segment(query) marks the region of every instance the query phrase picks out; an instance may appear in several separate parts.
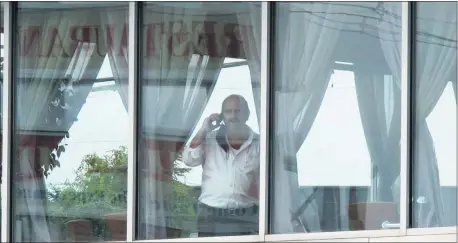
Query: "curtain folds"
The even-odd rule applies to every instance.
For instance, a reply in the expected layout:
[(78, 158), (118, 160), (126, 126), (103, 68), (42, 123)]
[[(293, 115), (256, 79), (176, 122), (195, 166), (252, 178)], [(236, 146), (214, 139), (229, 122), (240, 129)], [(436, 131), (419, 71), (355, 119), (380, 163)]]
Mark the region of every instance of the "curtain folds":
[[(17, 157), (18, 162), (14, 165), (15, 177), (14, 197), (17, 208), (15, 213), (17, 225), (15, 239), (21, 241), (41, 241), (48, 242), (53, 240), (53, 231), (47, 218), (47, 196), (44, 172), (49, 172), (55, 164), (51, 158), (51, 152), (57, 148), (75, 120), (91, 89), (99, 68), (102, 58), (95, 54), (95, 40), (85, 40), (76, 34), (76, 30), (70, 27), (78, 26), (81, 19), (86, 19), (87, 23), (97, 24), (99, 20), (89, 13), (67, 13), (60, 11), (50, 11), (45, 14), (25, 11), (19, 19), (18, 25), (20, 26), (17, 57), (19, 70), (17, 74), (16, 97), (21, 97), (16, 104), (16, 139), (15, 144), (17, 152), (22, 156)], [(40, 197), (31, 197), (26, 195), (37, 192)]]
[[(342, 22), (329, 20), (333, 11), (337, 11), (334, 4), (322, 4), (312, 3), (299, 5), (291, 4), (278, 4), (279, 15), (288, 16), (287, 18), (278, 18), (278, 45), (277, 49), (281, 49), (278, 62), (280, 65), (274, 89), (275, 93), (274, 97), (277, 107), (288, 107), (288, 109), (276, 109), (275, 114), (276, 119), (274, 137), (277, 142), (274, 148), (274, 169), (277, 183), (274, 184), (273, 213), (275, 220), (275, 232), (288, 233), (310, 231), (316, 232), (321, 231), (320, 218), (315, 199), (310, 203), (308, 207), (302, 210), (300, 208), (304, 200), (312, 196), (313, 190), (307, 191), (304, 196), (299, 190), (296, 154), (310, 131), (323, 99), (334, 67), (333, 52), (338, 41)], [(287, 12), (295, 11), (317, 12), (322, 13), (324, 17), (315, 17), (302, 14), (291, 14)], [(322, 27), (331, 25), (335, 28)], [(303, 211), (299, 216), (297, 211)]]

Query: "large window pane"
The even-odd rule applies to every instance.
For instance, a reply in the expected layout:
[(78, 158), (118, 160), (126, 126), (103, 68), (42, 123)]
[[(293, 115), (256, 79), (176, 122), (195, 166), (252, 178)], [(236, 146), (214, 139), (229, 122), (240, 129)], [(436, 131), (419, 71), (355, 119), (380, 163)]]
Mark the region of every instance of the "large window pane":
[[(4, 34), (4, 25), (3, 20), (4, 12), (4, 2), (0, 2), (0, 127), (1, 125), (0, 130), (3, 131), (3, 114), (2, 104), (3, 102), (1, 100), (3, 96), (3, 80), (4, 72), (3, 68), (4, 64), (4, 47), (5, 43)], [(0, 144), (0, 150), (2, 150), (3, 145), (1, 141)], [(2, 173), (2, 166), (1, 164), (0, 166), (0, 176)], [(1, 175), (0, 177), (0, 183), (3, 183), (3, 180), (1, 180)], [(0, 211), (0, 218), (2, 214), (1, 208)], [(0, 159), (0, 165), (2, 160), (2, 158), (1, 157)], [(2, 139), (2, 136), (0, 136), (0, 139)], [(1, 225), (0, 227), (0, 233), (1, 231)], [(1, 133), (3, 136), (3, 132)], [(1, 156), (1, 152), (0, 155)]]
[[(156, 2), (144, 4), (142, 34), (141, 92), (139, 142), (138, 180), (139, 190), (138, 239), (155, 239), (257, 234), (258, 228), (259, 134), (259, 87), (260, 69), (259, 65), (261, 8), (259, 3), (165, 2)], [(207, 119), (211, 114), (216, 126), (211, 128)], [(219, 114), (222, 114), (224, 126), (220, 125)], [(240, 95), (227, 98), (231, 94)]]
[(127, 32), (128, 3), (90, 2), (20, 2), (17, 18), (18, 25), (15, 50), (14, 110), (13, 167), (13, 238), (14, 242), (86, 241), (125, 240), (125, 221), (121, 216), (126, 214), (127, 122)]
[(398, 180), (400, 167), (400, 96), (401, 2), (323, 2), (285, 3), (276, 3), (274, 102), (273, 155), (271, 161), (273, 184), (271, 199), (271, 233), (289, 233), (370, 230), (395, 227), (399, 224), (399, 189), (396, 185)]
[(415, 129), (413, 173), (412, 227), (424, 228), (433, 227), (456, 226), (457, 220), (457, 194), (456, 130), (456, 110), (457, 106), (456, 97), (457, 67), (457, 2), (418, 2), (416, 6), (415, 56), (414, 65), (415, 74), (413, 90), (416, 98), (414, 103), (415, 117)]

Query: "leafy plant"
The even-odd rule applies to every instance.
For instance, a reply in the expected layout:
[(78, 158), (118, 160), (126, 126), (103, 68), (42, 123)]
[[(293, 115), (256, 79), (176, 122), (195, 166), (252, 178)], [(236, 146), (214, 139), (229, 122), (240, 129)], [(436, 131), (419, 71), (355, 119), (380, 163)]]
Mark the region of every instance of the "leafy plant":
[[(50, 186), (48, 191), (49, 207), (49, 215), (58, 218), (64, 218), (60, 223), (62, 224), (79, 214), (83, 218), (91, 220), (95, 226), (95, 232), (99, 237), (103, 237), (106, 233), (106, 227), (103, 219), (106, 214), (114, 213), (125, 212), (127, 207), (127, 148), (122, 146), (117, 149), (112, 150), (104, 156), (100, 156), (96, 154), (89, 154), (84, 157), (81, 164), (76, 171), (76, 179), (72, 182), (68, 182), (58, 186), (54, 185)], [(192, 187), (183, 184), (176, 179), (190, 170), (186, 168), (178, 168), (173, 170), (171, 185), (173, 193), (173, 199), (170, 206), (173, 213), (184, 215), (194, 216), (193, 206), (197, 199), (190, 194)], [(179, 225), (181, 222), (173, 222), (174, 225)], [(178, 167), (176, 161), (173, 168)]]
[[(48, 103), (47, 112), (43, 112), (42, 120), (47, 126), (59, 128), (62, 130), (68, 130), (68, 127), (64, 127), (68, 122), (65, 121), (65, 116), (67, 112), (71, 109), (76, 97), (76, 92), (72, 85), (73, 81), (69, 75), (63, 79), (56, 82), (53, 88), (53, 95)], [(62, 141), (52, 148), (54, 150), (50, 155), (50, 160), (49, 164), (42, 164), (44, 171), (44, 175), (48, 176), (51, 171), (56, 167), (60, 167), (60, 163), (59, 158), (61, 153), (65, 152), (65, 147), (68, 145), (65, 143), (65, 139), (70, 137), (68, 131)]]

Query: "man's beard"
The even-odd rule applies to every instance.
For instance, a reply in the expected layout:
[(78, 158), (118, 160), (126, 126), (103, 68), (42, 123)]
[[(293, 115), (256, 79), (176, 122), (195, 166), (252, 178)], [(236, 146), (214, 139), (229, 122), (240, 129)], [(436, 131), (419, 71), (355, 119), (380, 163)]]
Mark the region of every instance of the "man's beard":
[(229, 121), (225, 122), (225, 123), (229, 130), (230, 129), (235, 129), (241, 127), (242, 123), (237, 121)]
[(230, 134), (242, 134), (244, 130), (244, 126), (245, 124), (241, 122), (228, 122), (226, 123), (227, 133)]

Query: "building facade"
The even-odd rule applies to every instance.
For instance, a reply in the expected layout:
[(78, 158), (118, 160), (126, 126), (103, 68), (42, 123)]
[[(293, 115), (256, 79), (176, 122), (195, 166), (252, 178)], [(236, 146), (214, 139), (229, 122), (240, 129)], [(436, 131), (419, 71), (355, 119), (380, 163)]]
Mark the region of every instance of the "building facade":
[[(391, 242), (404, 241), (456, 241), (457, 205), (456, 115), (457, 53), (457, 2), (199, 2), (1, 2), (1, 88), (2, 116), (1, 242), (115, 241), (228, 242), (323, 241)], [(222, 101), (231, 94), (243, 95), (248, 104), (247, 127), (260, 136), (258, 152), (247, 158), (257, 166), (242, 163), (214, 169), (222, 176), (213, 179), (212, 192), (229, 191), (234, 195), (247, 190), (257, 209), (253, 220), (239, 223), (258, 224), (258, 230), (240, 233), (226, 230), (213, 237), (203, 237), (198, 227), (215, 227), (216, 223), (198, 219), (202, 193), (210, 185), (204, 185), (206, 165), (188, 166), (183, 152), (209, 115), (222, 112)], [(225, 209), (231, 212), (220, 228), (232, 220), (232, 205)]]

